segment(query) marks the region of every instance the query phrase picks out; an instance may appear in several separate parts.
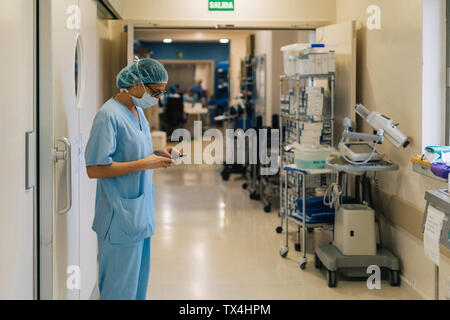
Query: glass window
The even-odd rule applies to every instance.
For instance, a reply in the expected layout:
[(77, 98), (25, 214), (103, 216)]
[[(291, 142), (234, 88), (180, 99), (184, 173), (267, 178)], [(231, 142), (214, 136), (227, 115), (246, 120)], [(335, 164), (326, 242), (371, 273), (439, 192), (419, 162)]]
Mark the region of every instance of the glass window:
[(447, 20), (447, 30), (446, 34), (447, 44), (447, 77), (446, 100), (446, 145), (450, 145), (450, 81), (450, 27), (450, 0), (446, 0)]
[(81, 81), (82, 63), (82, 50), (81, 43), (81, 39), (80, 35), (77, 39), (77, 41), (75, 51), (74, 67), (75, 81), (75, 94), (77, 101), (77, 103), (79, 103), (80, 97)]

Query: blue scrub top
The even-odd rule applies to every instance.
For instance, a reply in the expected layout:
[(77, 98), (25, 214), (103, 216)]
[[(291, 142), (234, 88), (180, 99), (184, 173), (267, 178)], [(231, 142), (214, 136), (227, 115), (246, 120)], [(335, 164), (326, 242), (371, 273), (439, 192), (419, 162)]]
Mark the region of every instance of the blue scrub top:
[[(95, 216), (92, 228), (103, 239), (108, 239), (111, 244), (123, 244), (136, 242), (154, 235), (154, 199), (153, 170), (144, 170), (119, 177), (98, 179), (97, 183)], [(137, 107), (141, 124), (128, 108), (112, 98), (104, 104), (95, 117), (88, 142), (86, 147), (85, 156), (86, 166), (107, 165), (113, 162), (129, 162), (145, 158), (153, 154), (153, 147), (149, 124), (142, 109)]]
[(201, 86), (195, 85), (190, 89), (193, 91), (196, 96), (196, 100), (200, 100), (201, 99), (201, 95), (203, 91), (203, 88)]

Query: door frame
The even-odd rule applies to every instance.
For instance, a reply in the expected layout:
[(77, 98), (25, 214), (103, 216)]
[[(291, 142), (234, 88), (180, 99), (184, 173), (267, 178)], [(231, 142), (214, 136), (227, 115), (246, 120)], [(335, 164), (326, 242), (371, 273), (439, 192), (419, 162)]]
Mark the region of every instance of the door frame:
[(40, 300), (40, 277), (39, 273), (40, 267), (40, 237), (39, 214), (39, 158), (38, 138), (39, 136), (39, 125), (38, 121), (39, 117), (39, 68), (39, 6), (39, 0), (33, 0), (33, 61), (33, 118), (33, 130), (35, 134), (34, 143), (36, 147), (33, 155), (35, 163), (35, 167), (34, 178), (35, 184), (33, 188), (34, 195), (33, 214), (33, 300)]
[(38, 75), (37, 79), (38, 83), (37, 91), (38, 95), (37, 99), (38, 105), (38, 161), (39, 209), (39, 299), (50, 300), (54, 298), (53, 289), (53, 241), (54, 185), (54, 168), (53, 164), (54, 156), (53, 127), (53, 92), (54, 85), (52, 61), (53, 60), (52, 45), (52, 23), (52, 0), (41, 0), (37, 2), (38, 50)]

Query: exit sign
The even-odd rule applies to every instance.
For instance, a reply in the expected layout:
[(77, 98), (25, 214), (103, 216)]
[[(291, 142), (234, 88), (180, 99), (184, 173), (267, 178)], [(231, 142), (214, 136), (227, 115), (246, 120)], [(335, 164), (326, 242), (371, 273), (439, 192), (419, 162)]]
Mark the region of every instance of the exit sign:
[(209, 1), (208, 6), (208, 10), (211, 11), (234, 11), (234, 0), (225, 0), (221, 1), (215, 0), (207, 0)]

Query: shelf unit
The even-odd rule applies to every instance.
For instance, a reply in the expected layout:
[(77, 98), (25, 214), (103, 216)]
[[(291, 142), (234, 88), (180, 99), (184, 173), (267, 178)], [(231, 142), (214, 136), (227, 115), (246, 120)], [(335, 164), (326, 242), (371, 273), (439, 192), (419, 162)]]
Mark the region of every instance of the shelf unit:
[[(303, 176), (302, 179), (298, 179), (293, 176), (289, 176), (284, 168), (294, 163), (294, 153), (285, 150), (285, 147), (295, 142), (302, 143), (302, 135), (307, 131), (306, 126), (321, 128), (320, 145), (334, 146), (335, 85), (335, 73), (325, 74), (287, 76), (285, 75), (280, 77), (280, 164), (280, 206), (279, 215), (281, 223), (276, 230), (279, 234), (283, 231), (284, 219), (292, 220), (292, 214), (296, 212), (296, 207), (295, 202), (299, 194), (303, 194), (306, 199), (315, 196), (317, 187), (328, 185), (333, 177), (329, 174)], [(308, 110), (308, 100), (307, 87), (323, 88), (323, 107), (321, 113), (310, 113)], [(301, 226), (299, 223), (298, 228), (298, 242), (300, 239), (299, 235)], [(318, 226), (306, 224), (307, 228), (313, 228)], [(300, 243), (298, 243), (296, 249), (300, 250)]]

